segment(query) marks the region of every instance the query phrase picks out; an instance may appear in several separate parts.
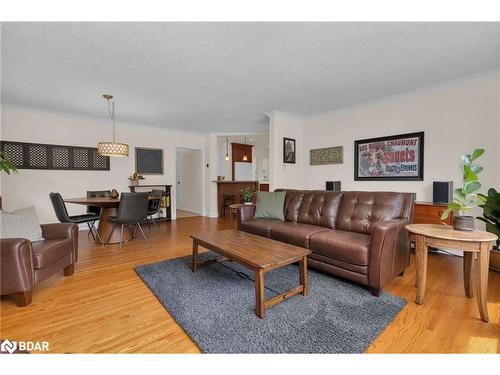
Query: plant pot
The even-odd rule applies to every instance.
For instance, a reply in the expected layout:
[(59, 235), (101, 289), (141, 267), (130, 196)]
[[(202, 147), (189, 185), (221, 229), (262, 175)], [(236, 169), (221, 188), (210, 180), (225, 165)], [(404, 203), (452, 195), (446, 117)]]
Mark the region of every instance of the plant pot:
[(474, 218), (473, 216), (465, 215), (457, 215), (453, 217), (453, 227), (455, 230), (468, 231), (473, 231), (475, 228)]
[(139, 180), (131, 180), (130, 185), (133, 186), (139, 186)]
[(490, 255), (490, 270), (498, 272), (500, 272), (500, 250), (491, 250)]
[(244, 202), (245, 205), (251, 205), (254, 203), (252, 202)]

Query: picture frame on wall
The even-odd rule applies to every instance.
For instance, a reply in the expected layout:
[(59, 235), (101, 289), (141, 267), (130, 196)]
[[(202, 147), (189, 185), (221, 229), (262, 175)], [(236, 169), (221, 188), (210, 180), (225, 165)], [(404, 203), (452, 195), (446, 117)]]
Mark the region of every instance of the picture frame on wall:
[(151, 148), (135, 147), (135, 168), (137, 174), (146, 175), (164, 175), (163, 160), (163, 149)]
[(296, 163), (296, 139), (286, 138), (284, 136), (283, 141), (283, 163), (294, 164)]
[(424, 132), (418, 132), (404, 134), (359, 140), (354, 141), (354, 181), (423, 181), (424, 168)]

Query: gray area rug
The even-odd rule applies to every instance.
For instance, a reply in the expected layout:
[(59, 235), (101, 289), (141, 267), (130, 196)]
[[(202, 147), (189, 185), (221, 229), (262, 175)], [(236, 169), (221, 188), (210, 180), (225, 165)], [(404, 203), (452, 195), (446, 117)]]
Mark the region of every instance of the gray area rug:
[[(307, 297), (297, 295), (267, 310), (265, 319), (260, 319), (254, 314), (255, 300), (253, 272), (233, 262), (214, 263), (201, 268), (194, 274), (190, 268), (191, 257), (185, 257), (153, 264), (139, 266), (134, 269), (177, 322), (204, 353), (362, 353), (394, 318), (407, 302), (403, 299), (384, 292), (379, 298), (372, 296), (368, 290), (358, 285), (337, 279), (329, 275), (309, 269), (309, 293)], [(266, 273), (265, 277), (266, 299), (300, 284), (298, 266), (292, 265)], [(212, 257), (214, 253), (204, 253), (204, 257)]]

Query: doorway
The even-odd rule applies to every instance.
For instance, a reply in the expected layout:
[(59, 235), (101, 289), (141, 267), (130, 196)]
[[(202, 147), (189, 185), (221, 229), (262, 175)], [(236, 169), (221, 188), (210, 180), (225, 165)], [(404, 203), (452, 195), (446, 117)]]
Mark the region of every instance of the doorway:
[(203, 175), (203, 163), (201, 150), (182, 148), (176, 148), (176, 185), (175, 189), (176, 203), (176, 215), (177, 219), (191, 217), (201, 216), (203, 213), (203, 191), (202, 187)]

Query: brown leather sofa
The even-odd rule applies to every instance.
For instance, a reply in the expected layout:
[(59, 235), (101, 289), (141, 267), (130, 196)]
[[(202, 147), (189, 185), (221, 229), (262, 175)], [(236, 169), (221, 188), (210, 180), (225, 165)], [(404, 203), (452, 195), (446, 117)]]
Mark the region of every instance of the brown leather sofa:
[(19, 307), (30, 305), (32, 299), (32, 291), (34, 287), (55, 273), (64, 270), (64, 276), (71, 276), (74, 271), (74, 266), (78, 259), (78, 225), (70, 223), (41, 224), (43, 240), (32, 242), (22, 238), (8, 238), (0, 239), (1, 295), (13, 295)]
[(413, 221), (413, 203), (416, 195), (412, 193), (348, 191), (343, 192), (286, 190), (284, 206), (285, 221), (266, 219), (253, 219), (255, 206), (240, 207), (238, 213), (238, 229), (247, 232), (310, 249), (312, 253), (308, 259), (310, 267), (368, 286), (374, 296), (379, 296), (382, 289), (395, 277), (402, 274), (409, 263), (410, 245), (407, 232), (404, 226)]

